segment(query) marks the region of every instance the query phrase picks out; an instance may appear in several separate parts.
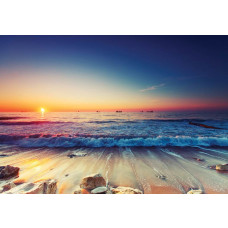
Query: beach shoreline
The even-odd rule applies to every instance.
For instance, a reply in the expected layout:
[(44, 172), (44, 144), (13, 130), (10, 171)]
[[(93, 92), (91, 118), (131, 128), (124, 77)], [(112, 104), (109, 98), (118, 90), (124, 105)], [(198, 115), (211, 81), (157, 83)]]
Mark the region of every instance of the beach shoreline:
[[(227, 163), (228, 159), (228, 147), (142, 147), (80, 148), (24, 148), (13, 146), (0, 146), (0, 166), (4, 166), (9, 165), (20, 168), (19, 176), (11, 181), (18, 185), (24, 183), (34, 183), (43, 180), (53, 179), (57, 181), (57, 189), (56, 193), (65, 194), (72, 194), (80, 183), (83, 178), (94, 173), (100, 173), (111, 187), (116, 187), (120, 186), (138, 189), (145, 194), (184, 194), (193, 189), (201, 189), (203, 193), (210, 194), (228, 194), (228, 173), (224, 172), (219, 172), (211, 168), (214, 165)], [(0, 185), (4, 183), (5, 180), (1, 180)]]

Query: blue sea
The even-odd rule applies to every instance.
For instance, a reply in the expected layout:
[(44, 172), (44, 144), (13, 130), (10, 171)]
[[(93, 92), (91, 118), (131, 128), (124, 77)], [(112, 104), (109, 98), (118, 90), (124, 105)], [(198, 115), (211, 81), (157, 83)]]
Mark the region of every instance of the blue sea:
[[(22, 147), (44, 147), (55, 148), (88, 147), (123, 147), (127, 146), (132, 147), (146, 147), (157, 146), (161, 147), (172, 146), (178, 147), (191, 146), (206, 146), (204, 147), (218, 146), (223, 147), (228, 145), (228, 112), (183, 112), (124, 112), (120, 113), (112, 112), (48, 112), (44, 114), (24, 112), (4, 113), (0, 113), (0, 145), (16, 145)], [(199, 126), (201, 124), (214, 128), (207, 128)], [(189, 123), (197, 123), (194, 125)]]

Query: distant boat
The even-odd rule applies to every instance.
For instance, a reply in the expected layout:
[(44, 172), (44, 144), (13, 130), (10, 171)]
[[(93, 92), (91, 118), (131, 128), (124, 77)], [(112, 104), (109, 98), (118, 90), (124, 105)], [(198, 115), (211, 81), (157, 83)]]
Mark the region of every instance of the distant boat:
[(99, 112), (101, 111), (97, 111), (95, 112)]
[(153, 110), (148, 110), (150, 111), (146, 111), (149, 112), (153, 112)]
[(122, 110), (118, 110), (115, 112), (120, 113), (122, 112)]

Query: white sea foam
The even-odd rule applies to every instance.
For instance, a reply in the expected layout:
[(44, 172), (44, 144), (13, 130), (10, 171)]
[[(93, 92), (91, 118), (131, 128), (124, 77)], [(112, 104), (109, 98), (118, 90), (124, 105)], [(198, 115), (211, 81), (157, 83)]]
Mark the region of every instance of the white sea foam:
[(15, 137), (11, 139), (11, 137), (6, 138), (2, 142), (0, 136), (0, 142), (7, 144), (12, 144), (24, 147), (48, 147), (52, 148), (57, 147), (64, 147), (64, 148), (81, 146), (79, 147), (115, 147), (113, 146), (122, 147), (126, 146), (129, 147), (134, 147), (141, 146), (145, 147), (156, 146), (164, 147), (169, 146), (178, 146), (182, 147), (187, 146), (203, 146), (207, 147), (212, 146), (228, 146), (228, 138), (226, 137), (221, 138), (213, 137), (194, 137), (196, 138), (186, 136), (168, 137), (159, 136), (152, 138), (143, 138), (139, 137), (135, 138), (121, 138), (101, 137), (97, 138), (93, 137), (58, 137), (42, 138), (44, 137), (38, 138), (19, 138), (15, 141)]

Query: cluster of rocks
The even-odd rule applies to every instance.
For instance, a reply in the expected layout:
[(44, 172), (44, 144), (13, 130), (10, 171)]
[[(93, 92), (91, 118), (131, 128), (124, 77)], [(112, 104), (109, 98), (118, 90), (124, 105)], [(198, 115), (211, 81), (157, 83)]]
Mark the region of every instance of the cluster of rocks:
[(19, 168), (8, 165), (6, 166), (0, 166), (0, 193), (7, 194), (55, 194), (57, 190), (57, 181), (51, 179), (38, 181), (34, 183), (23, 183), (17, 184), (19, 183), (14, 182), (14, 178), (18, 177), (19, 175)]
[(137, 189), (136, 189), (129, 187), (124, 187), (120, 186), (115, 188), (108, 185), (102, 175), (98, 173), (96, 174), (92, 174), (83, 178), (80, 184), (80, 186), (78, 186), (74, 192), (74, 194), (143, 194), (143, 192)]
[[(57, 181), (52, 179), (45, 180), (41, 180), (34, 183), (29, 182), (23, 183), (19, 183), (13, 180), (19, 176), (19, 168), (7, 165), (8, 166), (0, 166), (0, 193), (5, 194), (55, 194), (57, 190)], [(121, 186), (115, 188), (108, 185), (104, 179), (101, 174), (97, 173), (98, 174), (92, 174), (83, 178), (79, 186), (75, 189), (74, 194), (144, 194), (140, 190), (129, 187), (125, 187)]]

